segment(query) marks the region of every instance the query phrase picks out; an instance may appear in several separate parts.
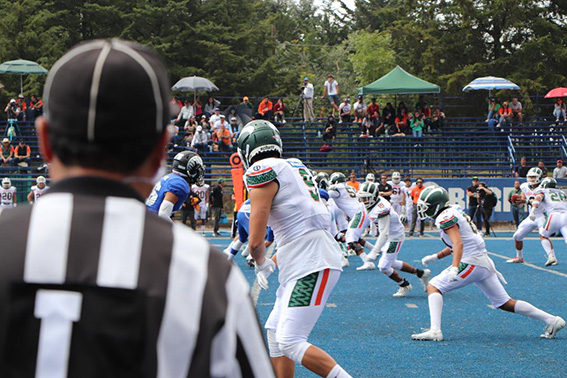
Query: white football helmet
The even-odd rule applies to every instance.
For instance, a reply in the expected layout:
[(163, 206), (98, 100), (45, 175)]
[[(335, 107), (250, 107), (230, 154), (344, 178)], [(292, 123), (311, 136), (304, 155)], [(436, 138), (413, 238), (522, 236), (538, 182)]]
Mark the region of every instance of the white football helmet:
[(375, 182), (375, 175), (372, 173), (368, 173), (365, 180), (367, 182)]
[(542, 177), (543, 173), (541, 169), (537, 167), (532, 167), (528, 172), (526, 176), (528, 182), (531, 187), (536, 186), (540, 184)]
[(399, 184), (401, 181), (401, 176), (400, 172), (396, 172), (398, 171), (394, 172), (393, 172), (391, 176), (393, 184)]
[(36, 184), (41, 188), (45, 187), (46, 183), (46, 180), (44, 176), (38, 176), (36, 180)]
[(360, 187), (357, 193), (357, 197), (365, 206), (367, 210), (371, 210), (378, 201), (379, 194), (378, 185), (372, 182), (364, 182)]
[(11, 186), (11, 182), (10, 178), (7, 177), (2, 180), (2, 188), (7, 189), (9, 189)]

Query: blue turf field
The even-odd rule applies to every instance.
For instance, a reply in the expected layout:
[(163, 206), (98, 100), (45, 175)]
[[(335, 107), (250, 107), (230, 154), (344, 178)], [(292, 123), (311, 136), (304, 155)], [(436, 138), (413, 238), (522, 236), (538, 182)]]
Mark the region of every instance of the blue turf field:
[[(567, 377), (567, 329), (561, 331), (555, 340), (539, 339), (544, 325), (536, 320), (490, 308), (488, 299), (473, 285), (446, 295), (442, 326), (445, 342), (420, 342), (411, 340), (410, 335), (429, 327), (427, 298), (417, 277), (408, 275), (414, 289), (406, 298), (393, 298), (392, 294), (397, 290), (396, 284), (378, 271), (357, 272), (355, 268), (362, 263), (357, 257), (350, 257), (351, 266), (346, 268), (309, 340), (327, 351), (354, 377), (471, 377), (476, 376)], [(513, 298), (526, 300), (546, 311), (567, 318), (567, 248), (561, 239), (553, 238), (559, 266), (544, 269), (545, 255), (538, 240), (525, 240), (524, 259), (537, 267), (506, 263), (502, 257), (492, 256), (497, 268), (507, 279), (506, 289)], [(418, 267), (422, 267), (418, 261), (425, 255), (440, 251), (445, 245), (438, 239), (430, 236), (422, 239), (407, 239), (398, 258)], [(278, 278), (273, 275), (270, 279), (270, 290), (261, 292), (258, 298), (257, 310), (261, 323), (266, 320), (275, 299)], [(513, 242), (508, 238), (504, 240), (491, 238), (486, 241), (489, 251), (507, 257), (515, 256)], [(252, 286), (254, 279), (253, 269), (245, 266), (243, 257), (237, 256), (236, 261)], [(430, 266), (434, 275), (449, 265), (449, 260), (445, 259)], [(315, 377), (312, 373), (298, 365), (295, 377)], [(230, 242), (225, 238), (209, 239), (216, 246), (222, 249)]]

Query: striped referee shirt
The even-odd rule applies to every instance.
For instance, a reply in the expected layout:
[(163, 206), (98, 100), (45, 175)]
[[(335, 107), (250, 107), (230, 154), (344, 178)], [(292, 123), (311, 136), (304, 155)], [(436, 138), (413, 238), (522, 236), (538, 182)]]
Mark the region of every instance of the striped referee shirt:
[(213, 250), (205, 240), (183, 225), (170, 223), (147, 211), (138, 193), (120, 182), (91, 177), (60, 180), (37, 204), (2, 211), (0, 218), (0, 377), (49, 378), (80, 377), (273, 377), (272, 369), (249, 295), (249, 286), (239, 270), (228, 263), (222, 254)]

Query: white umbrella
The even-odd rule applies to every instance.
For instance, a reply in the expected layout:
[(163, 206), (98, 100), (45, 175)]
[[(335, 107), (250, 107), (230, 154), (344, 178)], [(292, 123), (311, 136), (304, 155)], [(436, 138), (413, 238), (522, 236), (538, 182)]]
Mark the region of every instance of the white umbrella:
[(201, 90), (209, 92), (212, 91), (219, 91), (218, 87), (213, 83), (209, 80), (205, 78), (194, 76), (190, 77), (186, 77), (179, 80), (171, 89), (173, 90), (186, 91), (188, 92), (193, 91), (194, 93), (194, 99), (196, 96), (196, 91)]
[(501, 90), (505, 89), (512, 90), (520, 90), (520, 87), (512, 82), (506, 79), (497, 77), (490, 76), (488, 77), (481, 77), (474, 80), (467, 85), (463, 88), (463, 92), (467, 92), (473, 90), (488, 90), (490, 94), (490, 90)]

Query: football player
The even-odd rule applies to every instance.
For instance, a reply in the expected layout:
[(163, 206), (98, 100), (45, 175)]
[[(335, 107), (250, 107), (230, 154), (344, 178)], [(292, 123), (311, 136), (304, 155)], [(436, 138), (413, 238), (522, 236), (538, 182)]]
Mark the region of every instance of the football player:
[(365, 179), (366, 182), (375, 182), (375, 175), (372, 173), (368, 173)]
[[(341, 274), (341, 252), (336, 242), (327, 230), (331, 216), (322, 201), (312, 175), (299, 159), (282, 159), (282, 145), (279, 133), (274, 125), (264, 120), (256, 120), (247, 124), (242, 130), (237, 142), (239, 154), (246, 169), (245, 184), (250, 193), (249, 247), (256, 264), (257, 281), (260, 287), (265, 289), (269, 286), (267, 278), (275, 269), (275, 262), (279, 269), (279, 286), (274, 307), (266, 323), (268, 346), (277, 377), (290, 377), (294, 375), (294, 367), (296, 362), (322, 377), (351, 377), (323, 350), (307, 342), (308, 337), (320, 316), (328, 298)], [(278, 243), (278, 252), (276, 262), (266, 258), (264, 238), (268, 221)]]
[(405, 185), (401, 179), (401, 174), (396, 171), (391, 174), (391, 180), (387, 182), (392, 188), (392, 193), (390, 202), (392, 207), (401, 219), (402, 223), (407, 220), (406, 211), (406, 204), (405, 195), (403, 189)]
[(32, 204), (38, 201), (41, 196), (50, 188), (46, 184), (46, 180), (44, 176), (39, 176), (36, 180), (36, 185), (31, 186), (31, 189), (27, 196), (27, 199), (30, 204)]
[(17, 206), (17, 199), (16, 197), (17, 191), (16, 187), (12, 186), (11, 179), (7, 177), (2, 180), (0, 192), (0, 208), (11, 208)]
[(205, 228), (207, 220), (207, 213), (209, 201), (209, 184), (204, 184), (200, 186), (196, 184), (191, 185), (191, 191), (198, 196), (200, 201), (198, 203), (195, 207), (195, 220), (201, 220), (201, 232), (204, 236), (205, 232)]
[[(364, 265), (372, 265), (367, 269), (375, 269), (374, 262), (380, 253), (382, 254), (378, 264), (380, 271), (399, 285), (399, 290), (392, 296), (397, 297), (404, 297), (412, 290), (412, 286), (406, 279), (401, 277), (397, 270), (416, 275), (420, 279), (425, 291), (432, 271), (428, 269), (422, 270), (416, 268), (405, 262), (398, 259), (398, 255), (405, 237), (405, 232), (404, 227), (397, 213), (391, 204), (385, 199), (379, 195), (378, 184), (366, 182), (361, 185), (357, 195), (368, 211), (371, 221), (377, 224), (380, 236), (372, 250), (367, 256), (367, 260)], [(363, 270), (363, 266), (357, 269)]]
[(179, 210), (188, 197), (190, 190), (190, 185), (194, 183), (199, 186), (204, 185), (204, 165), (201, 157), (194, 152), (190, 151), (183, 151), (175, 155), (172, 165), (172, 169), (171, 173), (164, 176), (154, 187), (146, 202), (148, 209), (156, 213), (160, 216), (171, 221), (171, 215), (175, 212)]
[(329, 197), (333, 199), (336, 204), (345, 214), (350, 220), (345, 236), (345, 240), (347, 244), (349, 251), (354, 251), (355, 254), (358, 255), (364, 264), (366, 261), (366, 254), (363, 247), (371, 249), (374, 245), (362, 238), (362, 234), (370, 224), (370, 220), (368, 214), (364, 205), (358, 201), (354, 188), (346, 184), (346, 178), (344, 174), (340, 172), (335, 172), (330, 176), (331, 185), (328, 191)]
[(493, 307), (537, 319), (545, 323), (544, 333), (540, 337), (549, 338), (554, 338), (557, 332), (565, 326), (565, 321), (560, 317), (552, 315), (537, 308), (525, 301), (512, 299), (508, 294), (500, 281), (505, 282), (504, 278), (496, 269), (493, 262), (488, 256), (484, 240), (471, 220), (458, 205), (450, 205), (448, 193), (444, 188), (437, 186), (431, 186), (424, 189), (420, 194), (418, 201), (418, 215), (421, 219), (432, 218), (440, 232), (441, 237), (447, 247), (438, 253), (427, 256), (422, 259), (422, 263), (426, 265), (446, 256), (452, 255), (452, 262), (450, 266), (430, 281), (427, 288), (431, 327), (428, 331), (412, 335), (413, 340), (431, 340), (440, 341), (444, 339), (441, 329), (441, 318), (443, 307), (443, 295), (449, 292), (474, 283), (490, 301)]
[[(405, 210), (406, 210), (405, 214), (406, 216), (407, 224), (411, 224), (413, 217), (413, 208), (414, 204), (411, 195), (411, 191), (415, 186), (416, 184), (412, 182), (410, 178), (406, 177), (404, 181), (405, 184), (402, 189), (404, 196)], [(419, 227), (419, 218), (415, 225)]]
[[(523, 239), (530, 233), (541, 225), (545, 220), (543, 216), (537, 216), (533, 220), (528, 217), (521, 222), (513, 236), (517, 256), (506, 261), (508, 263), (524, 263), (523, 252)], [(531, 203), (535, 197), (536, 190), (541, 181), (542, 173), (541, 169), (534, 167), (529, 170), (527, 174), (527, 181), (521, 184), (520, 188), (522, 192), (522, 199), (527, 202), (529, 211), (531, 211)], [(548, 258), (546, 262), (546, 266), (551, 265), (555, 258), (555, 254), (552, 242), (548, 237), (543, 236), (539, 234), (541, 244), (546, 253)]]
[[(557, 184), (556, 180), (552, 178), (544, 178), (535, 193), (535, 197), (532, 202), (532, 208), (529, 217), (532, 221), (542, 217), (542, 214), (546, 214), (545, 222), (541, 223), (539, 229), (540, 235), (548, 238), (555, 233), (561, 232), (567, 245), (567, 197), (563, 191), (556, 188)], [(549, 266), (558, 264), (555, 254), (553, 253), (544, 265)]]

